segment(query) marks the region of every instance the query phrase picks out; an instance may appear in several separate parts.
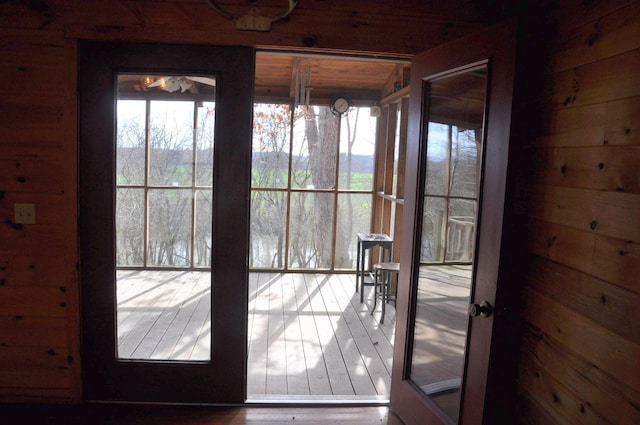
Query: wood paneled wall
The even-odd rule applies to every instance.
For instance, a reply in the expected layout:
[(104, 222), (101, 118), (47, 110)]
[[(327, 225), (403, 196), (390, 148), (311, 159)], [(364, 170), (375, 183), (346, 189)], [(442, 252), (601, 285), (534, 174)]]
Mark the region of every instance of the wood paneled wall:
[[(220, 15), (203, 0), (82, 0), (41, 0), (0, 2), (0, 158), (0, 400), (78, 402), (82, 396), (80, 369), (80, 283), (78, 279), (78, 179), (77, 40), (82, 38), (119, 40), (324, 49), (341, 49), (353, 52), (374, 52), (406, 57), (418, 51), (467, 33), (479, 27), (477, 11), (469, 0), (437, 2), (427, 7), (419, 0), (369, 2), (361, 0), (324, 1), (310, 0), (301, 2), (289, 18), (274, 24), (270, 32), (237, 31), (233, 22)], [(266, 0), (253, 4), (237, 0), (222, 0), (217, 3), (233, 14), (246, 14), (252, 6), (260, 7), (263, 14), (271, 16), (284, 11), (289, 2), (281, 0)], [(14, 203), (36, 204), (36, 225), (19, 225), (14, 223)], [(463, 15), (450, 15), (457, 10)]]
[(552, 5), (546, 18), (555, 20), (556, 32), (546, 72), (541, 114), (543, 124), (531, 153), (533, 164), (531, 191), (523, 207), (528, 220), (530, 267), (525, 279), (524, 298), (525, 333), (521, 353), (518, 389), (522, 402), (522, 424), (640, 424), (640, 238), (640, 1), (563, 1)]
[[(557, 30), (545, 79), (547, 88), (541, 112), (544, 125), (530, 153), (535, 165), (531, 178), (532, 191), (521, 207), (529, 219), (531, 266), (524, 277), (526, 330), (522, 346), (518, 389), (522, 403), (522, 424), (614, 423), (640, 423), (640, 334), (639, 330), (640, 267), (640, 4), (631, 0), (549, 0), (548, 18), (557, 21)], [(417, 8), (416, 4), (451, 4), (458, 8), (461, 2), (303, 1), (297, 14), (267, 35), (237, 31), (197, 0), (155, 2), (150, 0), (73, 2), (55, 0), (38, 2), (3, 2), (0, 6), (0, 184), (0, 400), (81, 401), (77, 216), (77, 38), (86, 38), (303, 47), (310, 35), (318, 47), (411, 54), (478, 28), (478, 24), (450, 23)], [(17, 226), (13, 221), (13, 203), (35, 203), (37, 224)], [(389, 6), (393, 4), (412, 4), (411, 13)]]
[[(468, 33), (483, 25), (476, 22), (479, 15), (472, 1), (458, 0), (425, 5), (421, 0), (390, 1), (348, 0), (306, 0), (301, 2), (289, 18), (274, 24), (270, 32), (237, 31), (233, 22), (216, 13), (204, 0), (84, 0), (0, 1), (0, 242), (0, 401), (79, 402), (82, 396), (80, 369), (80, 296), (78, 241), (78, 156), (79, 144), (77, 130), (77, 40), (81, 38), (182, 43), (325, 49), (341, 49), (353, 52), (371, 52), (407, 57), (416, 52)], [(233, 14), (246, 14), (253, 5), (269, 16), (283, 12), (289, 3), (285, 0), (262, 0), (255, 4), (240, 0), (222, 0), (217, 2)], [(36, 206), (36, 225), (17, 225), (14, 221), (14, 203), (30, 203)]]
[[(75, 41), (64, 38), (62, 31), (0, 28), (0, 81), (2, 93), (0, 97), (0, 394), (0, 400), (72, 401), (80, 398), (79, 316), (77, 222), (77, 212), (76, 67)], [(36, 224), (14, 224), (14, 203), (30, 203), (36, 206)]]

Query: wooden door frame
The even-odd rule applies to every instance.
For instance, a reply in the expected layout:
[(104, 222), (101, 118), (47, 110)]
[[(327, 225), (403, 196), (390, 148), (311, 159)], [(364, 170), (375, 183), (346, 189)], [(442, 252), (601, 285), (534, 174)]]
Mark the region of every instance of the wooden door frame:
[[(79, 41), (80, 153), (80, 191), (79, 220), (83, 326), (83, 379), (85, 400), (170, 402), (243, 403), (246, 397), (246, 363), (248, 275), (247, 252), (249, 225), (249, 190), (250, 184), (252, 118), (255, 53), (254, 48), (120, 42)], [(211, 322), (212, 346), (210, 362), (141, 362), (116, 359), (115, 288), (114, 206), (115, 200), (115, 121), (116, 77), (118, 72), (151, 72), (155, 73), (215, 75), (217, 80), (215, 137), (212, 268)]]
[[(398, 295), (397, 324), (391, 394), (391, 406), (408, 423), (452, 423), (410, 380), (408, 357), (412, 350), (411, 325), (414, 316), (419, 258), (416, 229), (419, 229), (421, 192), (426, 153), (422, 147), (427, 125), (422, 121), (426, 106), (423, 99), (425, 86), (422, 76), (433, 76), (487, 60), (489, 75), (485, 132), (486, 149), (479, 215), (479, 231), (487, 237), (479, 237), (476, 258), (477, 264), (476, 273), (477, 288), (472, 295), (472, 302), (489, 301), (495, 308), (494, 316), (469, 321), (468, 351), (475, 354), (466, 357), (462, 407), (459, 424), (502, 423), (511, 417), (514, 404), (512, 386), (517, 359), (518, 322), (511, 313), (517, 310), (517, 281), (514, 277), (520, 263), (521, 242), (516, 242), (517, 226), (510, 199), (513, 193), (516, 149), (513, 136), (516, 126), (512, 126), (513, 95), (515, 84), (515, 64), (517, 25), (515, 19), (435, 48), (417, 56), (412, 61), (410, 109), (407, 151), (420, 154), (407, 155), (404, 220)], [(493, 287), (485, 282), (495, 282), (495, 293)]]

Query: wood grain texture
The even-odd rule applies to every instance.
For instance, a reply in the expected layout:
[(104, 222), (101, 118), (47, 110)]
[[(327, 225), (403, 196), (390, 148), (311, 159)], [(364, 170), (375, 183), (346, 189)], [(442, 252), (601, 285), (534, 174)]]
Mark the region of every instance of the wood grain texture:
[(628, 241), (640, 241), (640, 223), (629, 218), (640, 216), (640, 195), (627, 193), (586, 190), (563, 186), (540, 186), (534, 186), (529, 209), (527, 211), (527, 216), (549, 223), (557, 224), (592, 234), (607, 236)]
[[(554, 379), (555, 385), (563, 387), (566, 393), (571, 394), (572, 398), (580, 400), (580, 405), (575, 413), (582, 412), (582, 408), (591, 410), (611, 423), (622, 424), (632, 424), (636, 422), (640, 414), (638, 406), (639, 393), (625, 385), (586, 359), (583, 353), (577, 353), (569, 352), (556, 342), (551, 334), (547, 334), (538, 328), (529, 327), (525, 331), (523, 342), (522, 362), (530, 368), (527, 372), (527, 380), (532, 387), (541, 385), (536, 374), (544, 373), (548, 379)], [(539, 393), (545, 404), (553, 410), (554, 405), (552, 392), (545, 391)]]
[(30, 405), (0, 405), (4, 418), (13, 423), (46, 423), (52, 425), (81, 424), (95, 422), (98, 417), (103, 425), (116, 425), (125, 423), (131, 425), (171, 425), (179, 423), (185, 425), (269, 425), (296, 424), (317, 425), (334, 424), (367, 425), (375, 424), (386, 425), (403, 425), (402, 421), (387, 406), (359, 407), (288, 407), (284, 406), (258, 407), (166, 406), (104, 405), (94, 404), (74, 406)]
[(23, 252), (19, 253), (9, 250), (4, 249), (0, 251), (0, 280), (3, 286), (51, 286), (55, 287), (66, 288), (64, 256), (63, 252), (56, 254), (34, 251), (30, 253)]
[(530, 262), (525, 281), (525, 321), (527, 325), (521, 349), (519, 390), (523, 408), (537, 418), (532, 420), (523, 413), (521, 423), (601, 423), (632, 424), (640, 422), (639, 393), (640, 377), (636, 375), (632, 352), (638, 349), (637, 304), (640, 291), (637, 217), (640, 133), (637, 118), (640, 111), (637, 76), (640, 71), (639, 2), (622, 0), (606, 2), (557, 1), (552, 7), (557, 30), (547, 62), (546, 92), (541, 105), (542, 122), (536, 145), (530, 148), (532, 165), (532, 191), (522, 196), (522, 214), (531, 218), (528, 224)]
[(558, 416), (561, 423), (600, 424), (611, 423), (594, 411), (590, 405), (570, 391), (559, 382), (552, 376), (546, 373), (544, 369), (532, 367), (528, 363), (521, 377), (521, 383), (531, 396), (535, 397), (537, 401), (543, 405), (546, 410), (553, 410), (554, 415)]
[(545, 296), (531, 289), (525, 291), (528, 302), (524, 312), (525, 319), (537, 327), (560, 345), (564, 351), (578, 354), (606, 373), (610, 374), (613, 378), (637, 391), (640, 391), (638, 376), (639, 372), (636, 367), (636, 360), (640, 354), (640, 345), (627, 340), (570, 309), (564, 307)]
[[(182, 0), (162, 1), (162, 8), (150, 1), (115, 1), (108, 6), (99, 1), (85, 1), (68, 8), (63, 0), (48, 1), (46, 10), (40, 11), (18, 4), (2, 5), (2, 25), (10, 28), (64, 30), (68, 37), (168, 42), (209, 43), (228, 45), (307, 47), (404, 54), (412, 54), (429, 47), (466, 34), (481, 26), (480, 13), (474, 2), (462, 0), (438, 3), (410, 2), (376, 2), (373, 8), (368, 1), (352, 0), (345, 2), (323, 2), (313, 1), (301, 3), (287, 19), (274, 23), (270, 32), (237, 31), (233, 21), (226, 19), (203, 1)], [(235, 15), (248, 14), (250, 5), (237, 1), (224, 1), (220, 5)], [(258, 5), (263, 15), (272, 15), (283, 11), (284, 2)]]
[(640, 264), (639, 260), (640, 252), (639, 244), (630, 241), (596, 235), (552, 223), (532, 220), (528, 223), (530, 235), (529, 240), (529, 249), (532, 254), (539, 255), (633, 291), (638, 291), (638, 282), (637, 277), (640, 272)]
[(633, 324), (640, 322), (640, 312), (637, 308), (640, 302), (640, 294), (631, 290), (622, 288), (560, 264), (538, 257), (535, 258), (526, 278), (527, 285), (538, 292), (542, 293), (568, 308), (573, 310), (629, 340), (636, 343), (640, 343), (640, 329)]
[(67, 323), (66, 318), (52, 318), (26, 317), (17, 315), (15, 316), (0, 316), (0, 345), (8, 346), (33, 347), (44, 347), (48, 349), (52, 347), (67, 347)]
[[(623, 53), (640, 47), (640, 30), (636, 24), (637, 20), (640, 19), (640, 4), (627, 1), (629, 7), (622, 7), (611, 12), (597, 17), (593, 20), (585, 20), (582, 25), (562, 32), (563, 38), (554, 45), (555, 52), (550, 64), (552, 72), (559, 72), (592, 62), (596, 62), (608, 57)], [(626, 2), (619, 2), (618, 8)], [(617, 3), (615, 2), (598, 2), (602, 3)]]
[(612, 0), (604, 2), (595, 1), (593, 2), (585, 2), (581, 0), (565, 0), (563, 1), (551, 1), (549, 6), (548, 16), (557, 21), (560, 39), (564, 39), (566, 35), (577, 28), (587, 25), (601, 18), (631, 5), (636, 0)]
[(537, 180), (548, 185), (604, 191), (636, 194), (640, 193), (640, 181), (636, 178), (640, 170), (640, 146), (614, 146), (602, 145), (597, 147), (581, 148), (541, 148), (532, 155), (533, 169)]
[(623, 99), (640, 95), (640, 81), (637, 77), (636, 71), (640, 66), (640, 49), (635, 49), (600, 61), (587, 64), (554, 74), (547, 85), (549, 107), (553, 109), (582, 106)]
[[(80, 401), (81, 387), (79, 368), (79, 320), (76, 228), (77, 224), (75, 163), (77, 154), (75, 106), (76, 98), (75, 48), (73, 42), (64, 39), (61, 31), (30, 29), (10, 29), (3, 26), (3, 35), (0, 39), (2, 54), (0, 61), (2, 91), (0, 127), (1, 162), (0, 183), (0, 292), (1, 357), (5, 367), (0, 369), (0, 398), (4, 400), (23, 400)], [(33, 203), (36, 207), (36, 225), (15, 225), (13, 207), (14, 203)], [(44, 16), (26, 9), (16, 22), (30, 26), (44, 23)], [(3, 13), (12, 7), (3, 5)]]

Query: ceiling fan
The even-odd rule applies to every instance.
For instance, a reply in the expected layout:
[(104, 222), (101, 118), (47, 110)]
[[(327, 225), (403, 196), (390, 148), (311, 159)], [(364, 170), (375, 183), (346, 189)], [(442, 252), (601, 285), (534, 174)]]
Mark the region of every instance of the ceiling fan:
[(147, 87), (152, 88), (157, 87), (168, 92), (172, 93), (179, 90), (183, 93), (188, 90), (197, 93), (197, 89), (194, 83), (199, 83), (214, 87), (216, 86), (216, 82), (215, 78), (195, 76), (163, 76), (147, 85)]

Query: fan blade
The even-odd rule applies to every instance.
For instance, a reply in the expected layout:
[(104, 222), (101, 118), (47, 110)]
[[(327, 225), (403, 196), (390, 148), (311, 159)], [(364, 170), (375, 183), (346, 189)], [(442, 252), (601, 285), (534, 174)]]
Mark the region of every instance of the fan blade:
[(157, 87), (162, 86), (166, 84), (165, 79), (164, 77), (161, 78), (148, 85), (148, 87)]
[(207, 85), (215, 87), (216, 85), (216, 80), (213, 78), (207, 77), (191, 76), (187, 76), (189, 77), (185, 77), (185, 78)]

